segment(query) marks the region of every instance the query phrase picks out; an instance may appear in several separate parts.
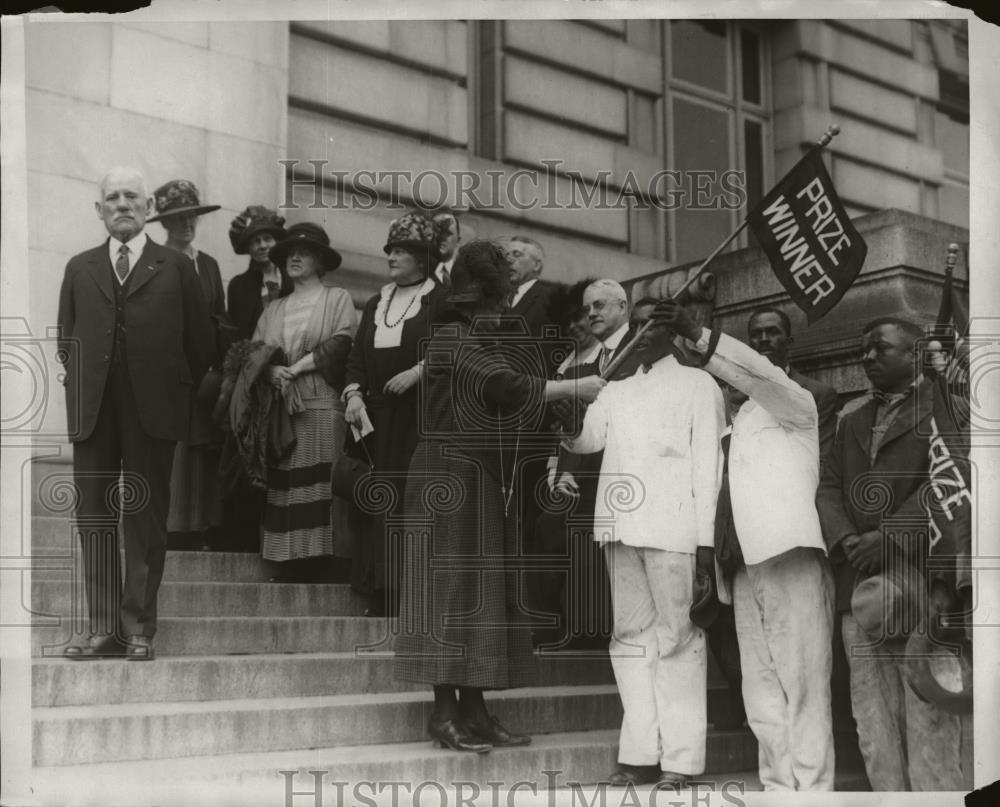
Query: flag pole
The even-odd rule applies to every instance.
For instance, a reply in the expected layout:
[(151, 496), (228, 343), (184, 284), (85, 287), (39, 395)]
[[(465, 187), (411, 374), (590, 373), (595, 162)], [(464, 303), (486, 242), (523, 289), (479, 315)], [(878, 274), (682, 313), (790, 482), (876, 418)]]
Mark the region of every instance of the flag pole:
[[(689, 276), (683, 284), (670, 298), (677, 300), (689, 288), (707, 266), (748, 226), (748, 217), (745, 215), (743, 220), (737, 229), (732, 232)], [(638, 339), (652, 324), (652, 320), (647, 320), (638, 330), (633, 338), (599, 376), (605, 379), (609, 378), (635, 349)], [(798, 161), (796, 165), (816, 150), (826, 147), (840, 131), (840, 127), (835, 124), (831, 124), (805, 155)]]

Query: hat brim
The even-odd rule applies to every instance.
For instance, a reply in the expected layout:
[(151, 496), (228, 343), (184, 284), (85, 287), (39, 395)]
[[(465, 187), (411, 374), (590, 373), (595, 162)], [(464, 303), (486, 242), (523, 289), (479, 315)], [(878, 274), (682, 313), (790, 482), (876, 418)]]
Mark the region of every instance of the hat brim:
[[(905, 672), (907, 681), (916, 694), (923, 700), (933, 704), (945, 712), (958, 715), (971, 714), (973, 710), (972, 667), (968, 656), (972, 646), (962, 647), (958, 657), (931, 643), (925, 632), (919, 631), (911, 635), (906, 645), (906, 659)], [(953, 666), (952, 674), (958, 674), (961, 681), (961, 687), (959, 691), (943, 686), (932, 668), (931, 659), (939, 654)]]
[(384, 245), (383, 250), (387, 256), (395, 247), (407, 249), (408, 251), (420, 253), (426, 252), (432, 265), (429, 266), (429, 272), (433, 272), (437, 264), (441, 262), (440, 255), (437, 248), (421, 241), (390, 241)]
[(342, 264), (342, 255), (336, 250), (311, 239), (301, 238), (288, 238), (278, 242), (270, 251), (269, 256), (274, 265), (283, 266), (291, 249), (297, 246), (304, 246), (314, 251), (322, 256), (325, 271), (335, 271)]
[(201, 205), (174, 209), (162, 212), (146, 219), (147, 223), (160, 221), (173, 216), (184, 214), (202, 215), (220, 209), (222, 205)]
[(483, 292), (480, 288), (473, 286), (468, 286), (448, 293), (445, 298), (445, 302), (450, 303), (468, 303), (477, 302), (483, 300), (485, 296)]
[(286, 236), (286, 232), (283, 226), (268, 224), (261, 224), (256, 226), (252, 226), (242, 232), (234, 248), (235, 254), (244, 255), (249, 254), (249, 243), (252, 238), (258, 234), (263, 233), (271, 233), (278, 243)]

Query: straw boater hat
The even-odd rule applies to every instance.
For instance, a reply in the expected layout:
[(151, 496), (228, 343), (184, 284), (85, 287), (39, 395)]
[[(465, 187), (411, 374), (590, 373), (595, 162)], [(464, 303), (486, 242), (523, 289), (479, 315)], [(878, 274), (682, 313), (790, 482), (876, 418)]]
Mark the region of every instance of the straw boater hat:
[(325, 271), (333, 271), (340, 266), (342, 258), (340, 254), (330, 246), (330, 240), (326, 232), (320, 225), (310, 222), (303, 222), (292, 225), (287, 231), (286, 237), (270, 250), (270, 258), (273, 263), (279, 266), (284, 266), (290, 251), (297, 246), (307, 246), (321, 256)]
[(192, 182), (182, 179), (175, 179), (168, 182), (156, 189), (154, 193), (156, 215), (147, 219), (147, 223), (158, 221), (170, 216), (184, 214), (200, 215), (220, 209), (221, 205), (201, 205), (197, 188)]
[(230, 241), (235, 253), (241, 255), (249, 254), (249, 244), (253, 237), (260, 233), (269, 233), (278, 241), (282, 240), (286, 234), (284, 227), (284, 218), (278, 215), (276, 211), (267, 208), (261, 205), (250, 205), (232, 222), (229, 234)]

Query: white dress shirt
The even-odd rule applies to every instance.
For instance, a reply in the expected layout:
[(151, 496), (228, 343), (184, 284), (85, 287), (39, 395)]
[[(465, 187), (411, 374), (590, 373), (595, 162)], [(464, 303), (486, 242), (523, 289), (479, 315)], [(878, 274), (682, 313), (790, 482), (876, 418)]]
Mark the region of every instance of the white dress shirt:
[(704, 371), (680, 365), (672, 355), (656, 361), (649, 369), (606, 387), (589, 407), (579, 436), (564, 443), (567, 449), (581, 454), (604, 450), (595, 510), (595, 540), (599, 542), (619, 541), (629, 545), (694, 554), (698, 546), (714, 547), (714, 521), (722, 471), (720, 436), (725, 423), (722, 394), (714, 380)]
[[(714, 353), (704, 369), (750, 396), (733, 419), (729, 458), (729, 480), (734, 524), (746, 564), (757, 564), (795, 547), (813, 547), (825, 550), (815, 499), (819, 472), (818, 418), (814, 397), (767, 358), (730, 336), (722, 334)], [(707, 350), (710, 332), (704, 329), (694, 348), (703, 353)]]
[[(128, 249), (129, 271), (125, 278), (119, 278), (116, 270), (114, 274), (119, 283), (122, 284), (127, 280), (139, 259), (145, 247), (147, 240), (147, 235), (142, 231), (124, 244)], [(108, 245), (109, 255), (112, 267), (115, 267), (119, 256), (119, 250), (123, 243), (113, 237), (109, 239)]]

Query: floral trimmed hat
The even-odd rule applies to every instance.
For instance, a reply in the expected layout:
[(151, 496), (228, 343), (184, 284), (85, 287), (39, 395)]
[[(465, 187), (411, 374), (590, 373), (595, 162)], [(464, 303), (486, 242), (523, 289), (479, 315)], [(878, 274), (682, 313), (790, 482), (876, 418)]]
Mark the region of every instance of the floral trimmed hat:
[(200, 203), (198, 190), (194, 184), (188, 180), (176, 179), (168, 182), (156, 189), (154, 193), (156, 215), (146, 220), (150, 222), (159, 221), (168, 216), (183, 214), (199, 215), (220, 209), (221, 205), (204, 205)]
[(429, 256), (430, 269), (434, 268), (440, 260), (438, 244), (438, 229), (431, 219), (419, 213), (410, 212), (391, 222), (387, 241), (383, 249), (388, 255), (394, 247), (401, 247), (417, 253), (425, 253)]
[(230, 241), (236, 254), (244, 255), (249, 253), (249, 245), (252, 238), (259, 233), (263, 232), (270, 233), (277, 241), (281, 241), (286, 235), (284, 226), (285, 220), (276, 211), (260, 205), (250, 205), (241, 212), (231, 223), (229, 234)]

